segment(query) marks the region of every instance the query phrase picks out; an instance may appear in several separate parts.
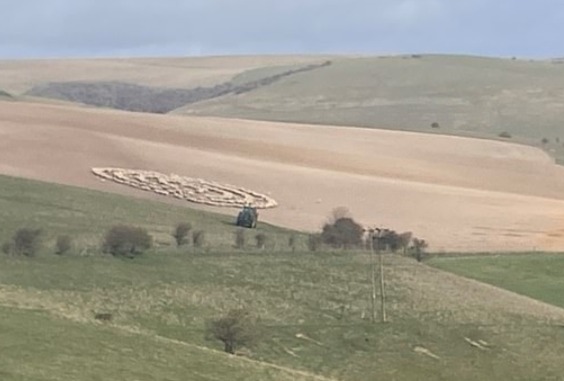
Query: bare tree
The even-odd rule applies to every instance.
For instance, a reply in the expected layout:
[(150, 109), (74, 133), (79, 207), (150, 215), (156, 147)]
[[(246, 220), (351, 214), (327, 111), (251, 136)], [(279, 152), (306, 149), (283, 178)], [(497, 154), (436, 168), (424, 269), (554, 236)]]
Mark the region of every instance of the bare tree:
[(16, 231), (13, 237), (13, 250), (15, 254), (19, 255), (30, 256), (34, 256), (38, 252), (41, 247), (41, 237), (42, 233), (41, 229), (21, 228)]
[(296, 248), (296, 236), (293, 234), (291, 234), (288, 238), (288, 245), (292, 252), (295, 252)]
[(199, 248), (203, 246), (205, 242), (205, 232), (202, 230), (197, 230), (192, 233), (192, 238), (193, 246), (197, 248)]
[(259, 233), (255, 235), (256, 247), (259, 249), (264, 249), (268, 239), (268, 237), (266, 234), (262, 233)]
[(352, 219), (352, 215), (348, 208), (344, 207), (345, 206), (341, 206), (333, 209), (330, 214), (327, 221), (327, 224), (334, 224), (337, 220), (341, 219), (346, 218)]
[(313, 233), (308, 236), (308, 238), (307, 245), (309, 250), (313, 252), (317, 251), (320, 247), (322, 242), (321, 235), (322, 234), (317, 233)]
[(239, 249), (243, 249), (245, 247), (246, 241), (246, 237), (244, 229), (240, 228), (236, 230), (235, 235), (235, 248)]
[(402, 250), (404, 255), (405, 254), (406, 254), (410, 244), (412, 240), (413, 235), (412, 232), (406, 232), (399, 234), (398, 238), (399, 240), (399, 246)]
[(428, 246), (428, 244), (425, 240), (417, 238), (412, 239), (413, 246), (412, 247), (413, 251), (413, 255), (415, 259), (419, 262), (423, 261), (425, 259), (426, 253), (425, 251)]
[(55, 247), (56, 245), (55, 252), (58, 255), (62, 255), (66, 253), (71, 250), (73, 245), (72, 240), (72, 238), (68, 235), (61, 235), (57, 237)]
[(184, 245), (189, 243), (189, 234), (192, 229), (192, 225), (189, 223), (184, 222), (182, 223), (177, 224), (172, 234), (174, 238), (177, 245), (178, 246)]
[(225, 352), (233, 354), (240, 347), (252, 344), (258, 338), (257, 321), (247, 309), (232, 309), (225, 316), (207, 322), (206, 333), (208, 338), (213, 338), (223, 342)]

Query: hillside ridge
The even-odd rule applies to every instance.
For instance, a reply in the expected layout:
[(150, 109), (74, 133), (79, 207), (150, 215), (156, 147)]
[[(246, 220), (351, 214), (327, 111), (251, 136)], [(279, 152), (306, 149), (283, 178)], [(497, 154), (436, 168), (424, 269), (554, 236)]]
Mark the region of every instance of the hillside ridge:
[(172, 88), (159, 88), (119, 82), (54, 82), (38, 85), (24, 94), (28, 96), (50, 98), (101, 107), (113, 108), (119, 110), (165, 114), (176, 109), (200, 102), (232, 94), (237, 95), (244, 94), (272, 84), (283, 79), (297, 74), (315, 70), (331, 65), (331, 61), (325, 61), (319, 64), (311, 64), (294, 69), (291, 69), (259, 79), (236, 85), (233, 81), (224, 82), (210, 87), (199, 87), (191, 89)]

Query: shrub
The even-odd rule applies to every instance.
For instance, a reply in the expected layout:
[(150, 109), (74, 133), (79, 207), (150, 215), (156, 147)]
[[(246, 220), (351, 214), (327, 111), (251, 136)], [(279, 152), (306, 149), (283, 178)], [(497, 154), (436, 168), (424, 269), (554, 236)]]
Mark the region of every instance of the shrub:
[(41, 233), (42, 233), (40, 229), (22, 228), (15, 232), (13, 239), (13, 252), (18, 255), (30, 256), (34, 256), (39, 250), (41, 246)]
[(197, 248), (202, 248), (205, 242), (205, 232), (202, 230), (197, 230), (192, 233), (192, 238), (193, 246)]
[(172, 235), (174, 238), (177, 245), (178, 246), (184, 245), (189, 243), (189, 239), (188, 239), (190, 231), (192, 230), (192, 225), (189, 223), (179, 223), (175, 228)]
[(288, 247), (292, 250), (290, 251), (295, 252), (296, 248), (296, 236), (293, 234), (288, 237)]
[(66, 235), (61, 235), (57, 237), (57, 238), (55, 246), (55, 253), (59, 255), (61, 255), (66, 253), (72, 249), (72, 239), (70, 236)]
[(115, 256), (120, 256), (133, 257), (142, 253), (152, 247), (153, 242), (152, 238), (147, 231), (143, 228), (125, 225), (117, 225), (108, 230), (105, 236), (103, 244), (103, 250), (105, 253), (109, 253)]
[(431, 125), (432, 128), (440, 128), (440, 124), (437, 122), (433, 122)]
[(405, 254), (411, 242), (412, 236), (412, 232), (397, 233), (396, 231), (389, 229), (377, 229), (374, 237), (374, 241), (373, 245), (375, 250), (388, 250), (395, 253), (401, 248)]
[(542, 138), (541, 142), (544, 146), (545, 145), (549, 143), (549, 139), (545, 137), (543, 138)]
[(390, 251), (395, 253), (399, 248), (399, 235), (393, 230), (387, 229), (383, 229), (378, 232), (376, 250), (383, 250)]
[(268, 236), (266, 234), (262, 233), (259, 233), (255, 235), (256, 247), (260, 249), (264, 249), (267, 241), (268, 240)]
[(244, 248), (246, 243), (246, 237), (244, 229), (237, 229), (235, 233), (235, 248), (240, 249)]
[(112, 321), (113, 318), (113, 314), (109, 313), (95, 313), (94, 315), (94, 319), (106, 322), (108, 322)]
[(505, 131), (502, 132), (497, 135), (502, 138), (511, 138), (512, 136), (509, 132)]
[(322, 242), (335, 247), (349, 248), (361, 245), (362, 241), (363, 230), (362, 226), (357, 223), (350, 217), (342, 217), (337, 219), (334, 223), (328, 223), (324, 225), (321, 235)]
[(226, 315), (220, 318), (213, 320), (207, 322), (206, 332), (207, 338), (213, 338), (222, 341), (224, 345), (224, 349), (226, 353), (234, 354), (237, 348), (248, 345), (254, 342), (258, 338), (257, 329), (257, 320), (245, 309), (234, 309), (229, 311)]
[(307, 245), (308, 243), (308, 249), (313, 252), (317, 251), (320, 247), (322, 242), (321, 234), (315, 233), (308, 235), (308, 240)]
[(11, 242), (5, 242), (4, 244), (3, 242), (1, 249), (3, 253), (8, 255), (12, 253), (13, 251), (13, 243)]
[(399, 242), (399, 246), (402, 250), (404, 254), (406, 253), (411, 243), (413, 234), (410, 232), (405, 232), (398, 235)]
[(425, 251), (428, 246), (427, 242), (423, 239), (413, 238), (412, 254), (415, 259), (419, 262), (422, 262), (426, 257), (426, 253)]

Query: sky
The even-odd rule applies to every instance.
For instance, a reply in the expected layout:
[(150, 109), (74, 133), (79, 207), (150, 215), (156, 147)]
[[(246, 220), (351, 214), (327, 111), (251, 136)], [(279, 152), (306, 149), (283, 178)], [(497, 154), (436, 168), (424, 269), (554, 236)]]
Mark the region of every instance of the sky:
[(93, 57), (178, 56), (246, 54), (336, 53), (359, 54), (437, 53), (544, 58), (564, 56), (564, 0), (254, 0), (0, 0), (2, 20), (0, 24), (0, 58)]

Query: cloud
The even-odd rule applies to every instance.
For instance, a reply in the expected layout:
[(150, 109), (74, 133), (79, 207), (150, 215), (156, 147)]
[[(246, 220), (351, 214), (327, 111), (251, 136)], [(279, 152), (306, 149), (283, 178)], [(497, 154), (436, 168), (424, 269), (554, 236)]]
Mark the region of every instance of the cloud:
[(421, 23), (444, 16), (446, 9), (445, 2), (438, 0), (403, 0), (401, 1), (396, 1), (389, 5), (389, 8), (384, 11), (384, 19), (390, 23), (402, 27), (408, 27), (420, 25)]

